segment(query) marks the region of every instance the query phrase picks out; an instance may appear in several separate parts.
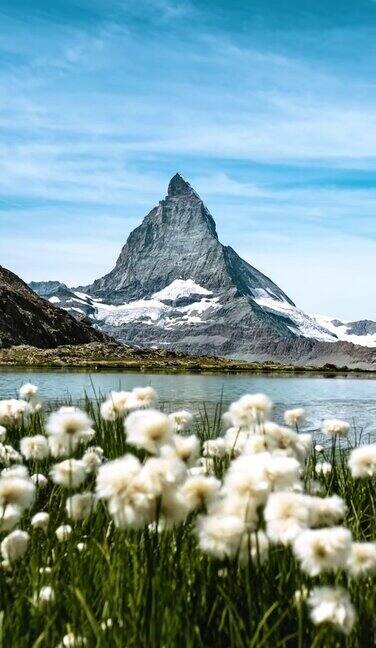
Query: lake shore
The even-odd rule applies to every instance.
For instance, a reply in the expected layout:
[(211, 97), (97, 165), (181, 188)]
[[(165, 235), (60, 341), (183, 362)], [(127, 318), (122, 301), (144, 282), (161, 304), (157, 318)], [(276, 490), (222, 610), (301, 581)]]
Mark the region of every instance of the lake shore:
[(126, 369), (130, 371), (139, 371), (189, 373), (223, 373), (230, 374), (235, 373), (286, 374), (290, 375), (306, 373), (310, 374), (376, 376), (376, 371), (344, 367), (338, 368), (330, 364), (326, 364), (322, 366), (297, 366), (289, 364), (284, 365), (272, 362), (249, 362), (210, 356), (192, 356), (159, 349), (140, 349), (114, 344), (91, 343), (83, 345), (66, 345), (51, 349), (42, 349), (24, 345), (0, 350), (0, 368), (22, 368), (26, 367), (52, 369), (56, 370), (73, 368), (93, 371)]

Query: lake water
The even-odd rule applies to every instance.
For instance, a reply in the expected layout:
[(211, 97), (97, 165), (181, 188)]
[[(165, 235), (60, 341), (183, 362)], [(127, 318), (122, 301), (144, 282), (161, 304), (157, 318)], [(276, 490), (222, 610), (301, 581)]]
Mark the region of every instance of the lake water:
[(265, 392), (275, 403), (275, 419), (279, 420), (285, 408), (300, 406), (306, 407), (308, 427), (318, 427), (323, 418), (332, 417), (341, 418), (351, 423), (356, 422), (356, 426), (372, 436), (376, 436), (376, 380), (371, 378), (302, 376), (287, 377), (266, 375), (225, 375), (221, 374), (211, 375), (161, 374), (125, 372), (45, 371), (36, 370), (18, 371), (8, 369), (0, 371), (0, 399), (14, 397), (21, 384), (29, 381), (39, 386), (41, 398), (47, 401), (61, 400), (69, 396), (76, 401), (82, 398), (85, 392), (91, 397), (95, 398), (95, 393), (105, 395), (111, 390), (130, 389), (136, 386), (152, 385), (157, 391), (161, 402), (171, 410), (182, 407), (198, 412), (205, 402), (210, 411), (222, 399), (225, 406), (245, 393)]

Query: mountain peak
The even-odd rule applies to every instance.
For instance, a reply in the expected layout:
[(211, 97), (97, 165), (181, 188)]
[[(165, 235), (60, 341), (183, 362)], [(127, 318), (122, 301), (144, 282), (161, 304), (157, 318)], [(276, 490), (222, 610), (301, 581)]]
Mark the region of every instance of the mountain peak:
[(189, 183), (177, 172), (171, 179), (168, 186), (168, 197), (173, 197), (185, 195), (197, 195), (196, 193)]

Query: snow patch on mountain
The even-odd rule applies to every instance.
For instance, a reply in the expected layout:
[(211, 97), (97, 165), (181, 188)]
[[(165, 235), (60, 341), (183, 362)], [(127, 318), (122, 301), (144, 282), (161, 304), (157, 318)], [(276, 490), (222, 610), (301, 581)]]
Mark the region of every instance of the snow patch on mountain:
[(369, 347), (376, 347), (376, 334), (359, 335), (348, 333), (349, 326), (349, 322), (340, 322), (335, 318), (319, 315), (313, 315), (312, 317), (322, 326), (335, 335), (336, 335), (338, 340), (350, 342), (359, 345)]
[(193, 295), (211, 295), (211, 292), (190, 279), (186, 280), (179, 279), (172, 281), (172, 283), (161, 290), (153, 294), (152, 298), (162, 301), (173, 301)]
[(321, 341), (332, 342), (336, 342), (338, 338), (326, 327), (320, 324), (315, 318), (308, 315), (296, 307), (290, 305), (288, 302), (274, 299), (272, 297), (260, 296), (255, 299), (256, 303), (263, 308), (286, 317), (292, 323), (287, 325), (292, 332), (307, 338), (314, 338)]
[[(85, 305), (91, 309), (89, 317), (94, 320), (115, 327), (120, 327), (124, 324), (137, 321), (152, 325), (162, 326), (170, 329), (179, 326), (201, 324), (204, 313), (217, 310), (221, 305), (218, 297), (211, 297), (212, 293), (193, 281), (189, 280), (176, 280), (148, 299), (141, 299), (118, 305), (107, 304), (80, 291), (74, 292), (75, 297), (72, 297), (66, 301), (63, 307), (77, 312), (81, 310), (74, 303)], [(173, 304), (183, 298), (186, 304), (180, 306)], [(186, 303), (191, 298), (191, 303)]]

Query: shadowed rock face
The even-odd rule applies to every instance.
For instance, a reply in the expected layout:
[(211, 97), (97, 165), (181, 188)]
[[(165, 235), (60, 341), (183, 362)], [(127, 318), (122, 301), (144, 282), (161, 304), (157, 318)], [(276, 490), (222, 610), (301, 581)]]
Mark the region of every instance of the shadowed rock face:
[(64, 344), (80, 344), (97, 341), (105, 341), (105, 337), (102, 333), (85, 324), (78, 321), (68, 313), (47, 302), (31, 290), (21, 279), (11, 272), (0, 266), (0, 347), (7, 347), (14, 345), (27, 344), (42, 348), (52, 348)]
[(262, 289), (274, 295), (276, 299), (291, 301), (276, 285), (261, 273), (240, 258), (232, 248), (223, 246), (218, 239), (214, 220), (200, 198), (190, 185), (177, 173), (169, 183), (167, 196), (147, 215), (142, 224), (131, 233), (119, 256), (114, 270), (84, 289), (90, 294), (111, 303), (119, 303), (148, 297), (172, 283), (175, 279), (192, 280), (201, 286), (215, 293), (232, 291), (234, 296), (243, 296), (256, 297), (258, 290)]

